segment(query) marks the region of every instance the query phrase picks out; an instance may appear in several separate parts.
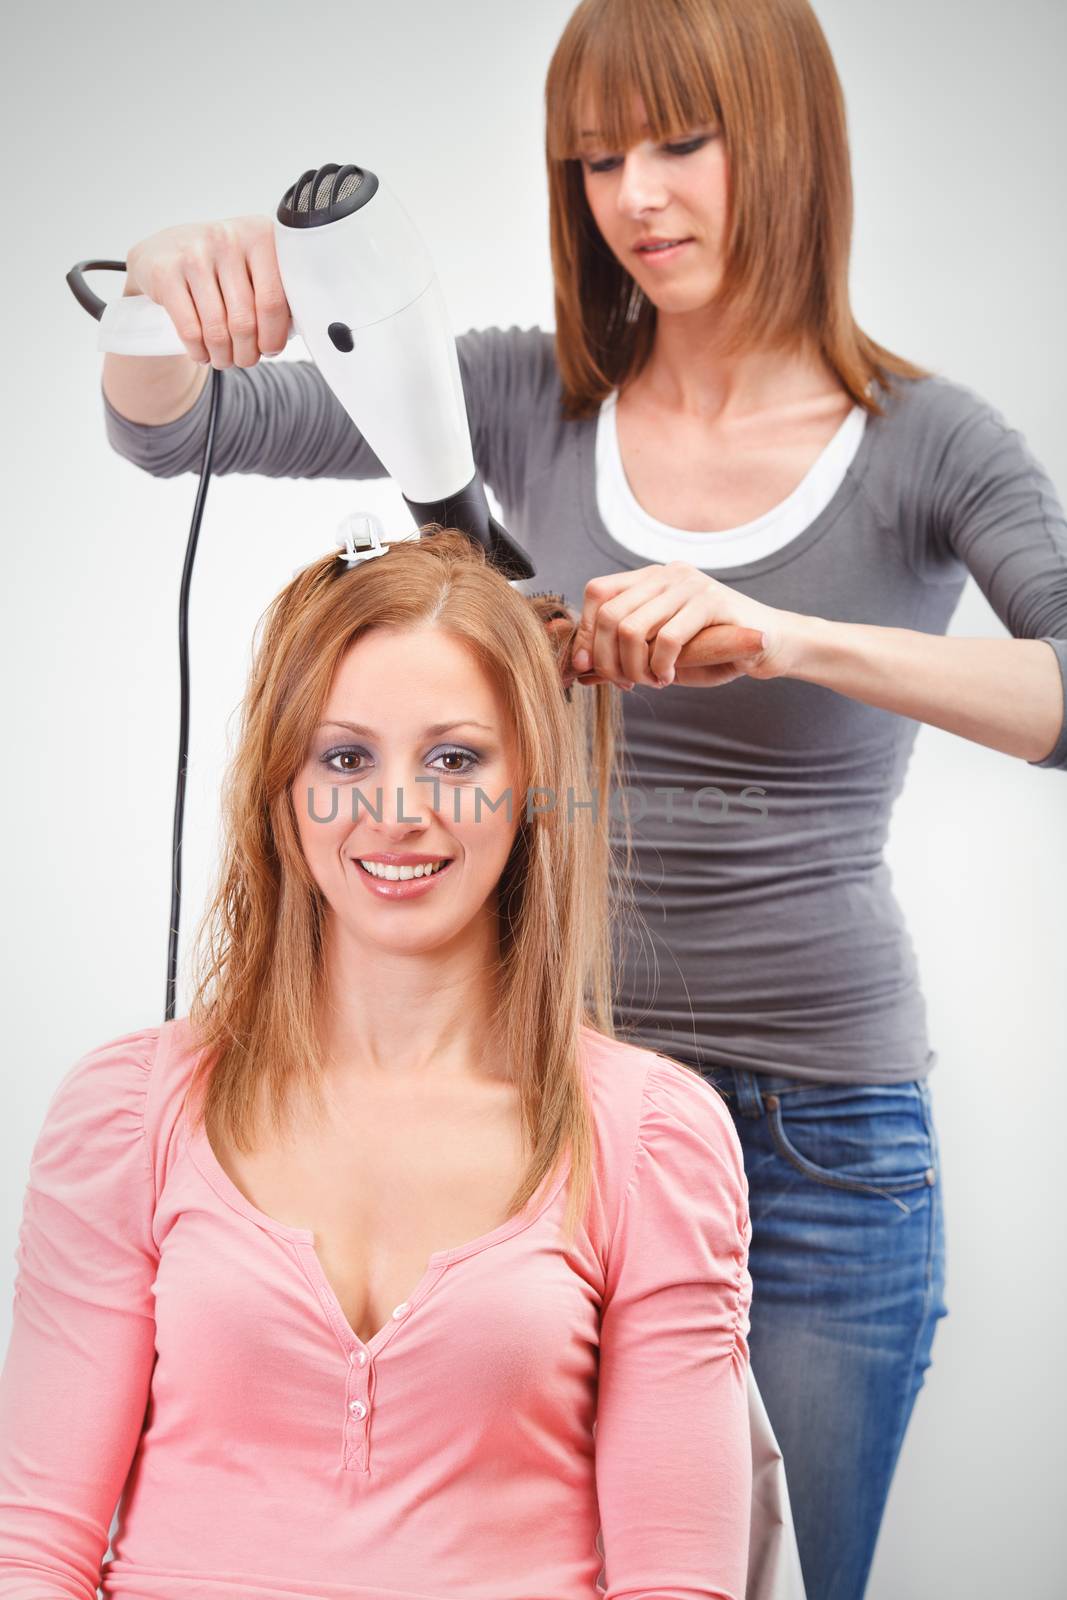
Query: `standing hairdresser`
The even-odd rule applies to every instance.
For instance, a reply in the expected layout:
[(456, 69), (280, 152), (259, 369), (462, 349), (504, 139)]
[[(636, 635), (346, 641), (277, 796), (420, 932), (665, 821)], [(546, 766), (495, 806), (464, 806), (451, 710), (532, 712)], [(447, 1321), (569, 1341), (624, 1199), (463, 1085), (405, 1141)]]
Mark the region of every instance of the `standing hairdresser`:
[[(751, 1363), (784, 1456), (809, 1600), (860, 1600), (896, 1462), (945, 1303), (940, 1169), (928, 1076), (934, 1063), (915, 960), (882, 853), (920, 721), (1038, 766), (1067, 772), (1067, 528), (1054, 488), (1018, 433), (982, 397), (883, 348), (856, 326), (847, 298), (852, 198), (843, 96), (825, 39), (806, 0), (584, 0), (569, 21), (548, 68), (546, 133), (557, 331), (477, 329), (458, 339), (477, 464), (538, 571), (530, 587), (562, 590), (582, 615), (592, 672), (631, 689), (624, 699), (639, 924), (623, 935), (618, 1028), (699, 1068), (726, 1096), (744, 1149), (753, 1221)], [(277, 272), (270, 218), (246, 217), (156, 233), (129, 251), (127, 293), (146, 293), (169, 310), (192, 358), (105, 358), (108, 438), (122, 454), (159, 477), (199, 470), (206, 427), (208, 365), (224, 369), (214, 471), (366, 479), (384, 471), (310, 362), (259, 362), (284, 346), (289, 313)], [(715, 670), (679, 668), (678, 649), (715, 621), (755, 626), (767, 636), (760, 653)], [(994, 640), (943, 637), (970, 574), (1014, 637)]]

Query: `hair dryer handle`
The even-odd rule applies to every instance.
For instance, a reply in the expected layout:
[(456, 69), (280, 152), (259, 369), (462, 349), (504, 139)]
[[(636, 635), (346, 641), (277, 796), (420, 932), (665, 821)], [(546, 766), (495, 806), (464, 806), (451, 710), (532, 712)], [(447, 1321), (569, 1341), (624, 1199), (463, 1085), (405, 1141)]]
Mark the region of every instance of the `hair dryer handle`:
[[(148, 356), (189, 355), (186, 347), (166, 309), (144, 294), (119, 297), (106, 304), (99, 320), (98, 350), (120, 354)], [(286, 341), (295, 336), (295, 329), (290, 321)]]

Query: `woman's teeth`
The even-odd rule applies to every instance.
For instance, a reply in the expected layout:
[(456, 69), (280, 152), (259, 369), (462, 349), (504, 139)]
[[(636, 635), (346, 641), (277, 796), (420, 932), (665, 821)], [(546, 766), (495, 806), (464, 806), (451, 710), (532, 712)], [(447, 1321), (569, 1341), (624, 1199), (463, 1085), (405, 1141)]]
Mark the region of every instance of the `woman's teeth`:
[(445, 858), (435, 863), (421, 864), (414, 867), (389, 865), (359, 860), (360, 867), (373, 876), (394, 881), (402, 881), (434, 874), (443, 868), (451, 858)]

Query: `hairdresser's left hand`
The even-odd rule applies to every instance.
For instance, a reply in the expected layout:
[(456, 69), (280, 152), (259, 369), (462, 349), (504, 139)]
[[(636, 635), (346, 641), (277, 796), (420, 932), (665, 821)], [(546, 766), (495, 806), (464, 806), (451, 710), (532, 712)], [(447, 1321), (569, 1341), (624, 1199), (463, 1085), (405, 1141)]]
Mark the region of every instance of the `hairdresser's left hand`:
[[(613, 682), (626, 689), (637, 683), (707, 687), (725, 684), (743, 675), (765, 680), (788, 674), (793, 641), (803, 619), (793, 613), (766, 606), (730, 588), (685, 562), (674, 561), (594, 578), (586, 585), (581, 618), (571, 657), (582, 683)], [(721, 623), (759, 630), (767, 644), (755, 654), (738, 656), (713, 666), (679, 666), (676, 659), (684, 646), (703, 630)]]

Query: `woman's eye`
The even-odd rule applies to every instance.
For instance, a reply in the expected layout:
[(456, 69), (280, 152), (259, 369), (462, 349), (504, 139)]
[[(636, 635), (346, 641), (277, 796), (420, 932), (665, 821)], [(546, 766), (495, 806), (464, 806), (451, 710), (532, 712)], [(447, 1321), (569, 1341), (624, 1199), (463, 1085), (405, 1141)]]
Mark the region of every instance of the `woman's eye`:
[(346, 764), (351, 758), (362, 758), (364, 752), (354, 749), (344, 749), (328, 753), (322, 757), (322, 763), (327, 769), (335, 772), (352, 773), (360, 770), (354, 766), (344, 764), (339, 767), (334, 766), (333, 763), (339, 761)]
[(462, 761), (467, 761), (471, 765), (460, 767), (448, 767), (444, 769), (446, 775), (465, 776), (479, 764), (480, 758), (472, 752), (459, 749), (449, 749), (441, 753), (436, 759), (441, 760), (458, 758)]
[[(357, 775), (366, 769), (363, 765), (355, 765), (355, 761), (364, 762), (366, 754), (363, 750), (352, 746), (328, 752), (322, 759), (323, 765), (330, 771), (347, 775)], [(466, 766), (450, 766), (440, 769), (447, 775), (464, 776), (480, 763), (480, 758), (475, 753), (457, 748), (450, 748), (440, 752), (431, 759), (437, 761), (458, 759), (471, 764)]]

